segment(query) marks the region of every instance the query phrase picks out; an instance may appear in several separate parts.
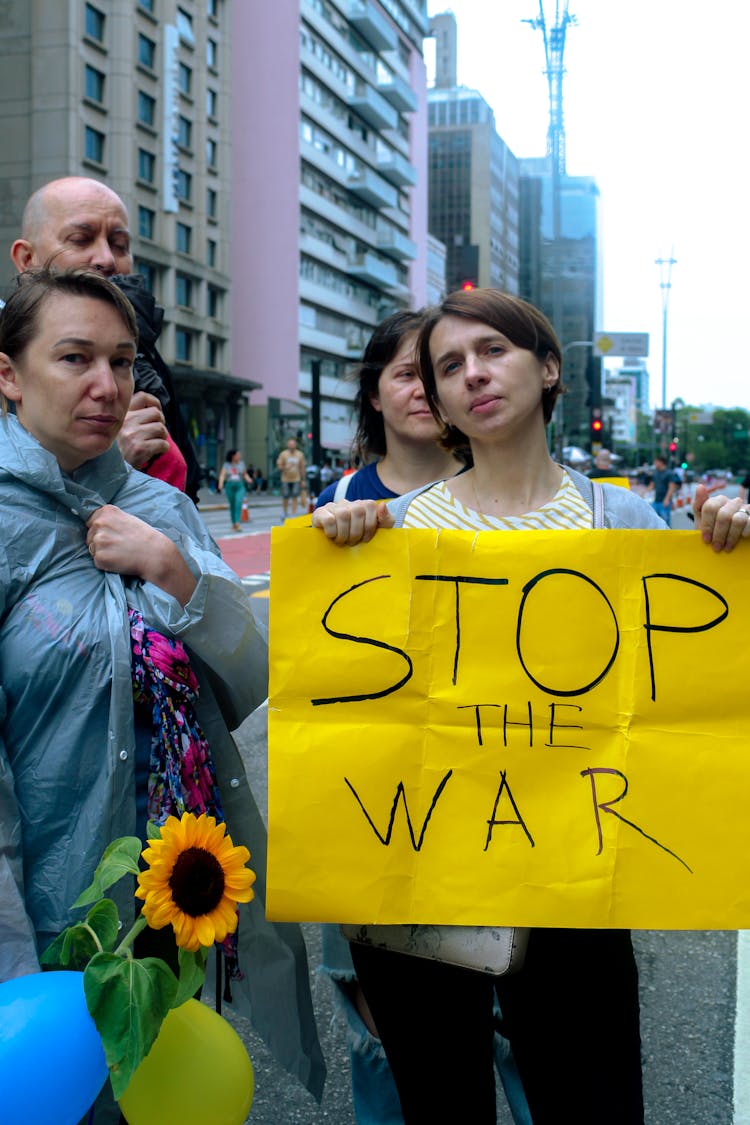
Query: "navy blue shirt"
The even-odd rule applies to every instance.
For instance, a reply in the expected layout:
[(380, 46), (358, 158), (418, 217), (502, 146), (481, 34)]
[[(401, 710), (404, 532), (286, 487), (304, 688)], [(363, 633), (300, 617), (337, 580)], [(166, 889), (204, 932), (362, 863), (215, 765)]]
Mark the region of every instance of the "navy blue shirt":
[[(384, 485), (377, 473), (377, 463), (371, 463), (349, 475), (349, 485), (344, 499), (351, 501), (361, 499), (393, 499), (399, 494), (391, 490)], [(326, 487), (321, 493), (316, 503), (316, 508), (333, 501), (336, 488), (339, 482), (334, 482)]]

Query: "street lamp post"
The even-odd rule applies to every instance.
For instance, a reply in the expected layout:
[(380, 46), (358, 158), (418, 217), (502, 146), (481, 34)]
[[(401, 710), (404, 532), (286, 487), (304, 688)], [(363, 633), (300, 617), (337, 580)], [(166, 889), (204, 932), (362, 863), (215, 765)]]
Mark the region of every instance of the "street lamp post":
[(662, 291), (662, 409), (667, 410), (667, 334), (669, 298), (671, 287), (671, 278), (672, 266), (677, 262), (671, 254), (669, 258), (658, 258), (654, 261), (660, 268), (660, 287)]

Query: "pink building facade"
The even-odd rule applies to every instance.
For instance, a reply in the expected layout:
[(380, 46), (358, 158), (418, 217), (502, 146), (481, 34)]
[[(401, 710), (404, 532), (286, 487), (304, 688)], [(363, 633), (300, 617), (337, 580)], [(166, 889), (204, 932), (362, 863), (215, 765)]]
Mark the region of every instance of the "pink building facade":
[(263, 385), (250, 396), (245, 452), (248, 460), (272, 469), (278, 450), (288, 436), (299, 436), (310, 457), (313, 434), (319, 457), (346, 458), (350, 445), (352, 384), (346, 379), (378, 321), (396, 308), (424, 305), (427, 292), (427, 90), (421, 40), (427, 33), (426, 0), (303, 0), (272, 5), (237, 2), (232, 7), (231, 292), (233, 370)]

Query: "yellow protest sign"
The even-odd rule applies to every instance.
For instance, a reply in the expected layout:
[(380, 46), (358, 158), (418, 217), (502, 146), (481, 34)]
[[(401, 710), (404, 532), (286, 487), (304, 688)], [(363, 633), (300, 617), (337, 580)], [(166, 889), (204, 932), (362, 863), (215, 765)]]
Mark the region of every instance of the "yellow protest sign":
[(381, 531), (368, 546), (337, 548), (315, 529), (279, 528), (272, 533), (268, 911), (274, 919), (351, 922), (659, 928), (750, 928), (750, 756), (748, 742), (750, 679), (750, 572), (746, 550), (716, 555), (693, 532), (577, 531), (482, 533), (410, 530)]

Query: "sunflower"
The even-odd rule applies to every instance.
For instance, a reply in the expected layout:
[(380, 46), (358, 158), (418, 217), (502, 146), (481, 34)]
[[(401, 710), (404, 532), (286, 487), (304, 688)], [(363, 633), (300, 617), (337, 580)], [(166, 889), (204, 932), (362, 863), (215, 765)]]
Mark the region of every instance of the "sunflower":
[(255, 896), (251, 888), (256, 874), (245, 866), (251, 855), (245, 847), (234, 846), (224, 824), (205, 814), (198, 817), (185, 812), (180, 820), (171, 815), (162, 827), (160, 838), (151, 840), (142, 855), (149, 869), (139, 874), (136, 896), (144, 901), (142, 913), (151, 929), (160, 929), (171, 922), (179, 946), (191, 952), (220, 941), (236, 930), (238, 919), (236, 903), (249, 901)]

